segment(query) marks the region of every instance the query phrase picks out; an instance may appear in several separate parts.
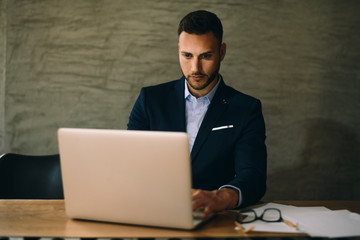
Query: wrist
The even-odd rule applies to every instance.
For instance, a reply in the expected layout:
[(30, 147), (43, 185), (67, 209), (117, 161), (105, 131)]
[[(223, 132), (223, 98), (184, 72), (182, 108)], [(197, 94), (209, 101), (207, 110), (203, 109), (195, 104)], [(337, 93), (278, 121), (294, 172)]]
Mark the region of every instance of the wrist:
[(238, 204), (239, 194), (237, 190), (236, 189), (224, 187), (225, 188), (221, 188), (223, 189), (218, 190), (218, 192), (223, 199), (226, 204), (226, 209), (231, 209), (236, 208)]

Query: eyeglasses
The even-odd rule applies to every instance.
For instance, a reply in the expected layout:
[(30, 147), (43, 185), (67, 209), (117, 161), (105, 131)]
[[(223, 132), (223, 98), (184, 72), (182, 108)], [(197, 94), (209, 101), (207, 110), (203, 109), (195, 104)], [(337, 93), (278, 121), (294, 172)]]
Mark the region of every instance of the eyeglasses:
[(255, 210), (250, 209), (250, 210), (241, 211), (237, 213), (235, 224), (243, 230), (245, 231), (243, 232), (248, 232), (254, 229), (256, 227), (254, 226), (250, 226), (249, 229), (244, 230), (241, 224), (243, 224), (250, 223), (259, 220), (266, 222), (272, 223), (273, 222), (283, 222), (289, 226), (295, 229), (298, 229), (297, 224), (295, 225), (289, 221), (282, 218), (281, 212), (279, 209), (275, 208), (266, 208), (259, 217), (256, 213)]
[(255, 211), (251, 209), (251, 210), (242, 211), (237, 214), (236, 221), (240, 223), (249, 223), (259, 220), (266, 222), (281, 222), (282, 220), (281, 212), (279, 209), (275, 208), (268, 208), (263, 211), (263, 213), (259, 216), (258, 217)]

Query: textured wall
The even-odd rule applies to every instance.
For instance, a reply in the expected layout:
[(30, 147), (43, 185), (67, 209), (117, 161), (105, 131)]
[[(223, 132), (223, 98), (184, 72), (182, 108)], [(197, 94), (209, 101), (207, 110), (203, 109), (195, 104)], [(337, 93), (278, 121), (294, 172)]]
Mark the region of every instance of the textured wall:
[(241, 91), (261, 99), (267, 128), (269, 191), (264, 199), (360, 199), (360, 127), (358, 123), (360, 112), (360, 0), (317, 0), (293, 1), (288, 0), (168, 1), (134, 1), (40, 0), (36, 1), (20, 0), (0, 0), (0, 88), (0, 152), (16, 152), (28, 154), (47, 154), (57, 152), (56, 129), (62, 127), (125, 128), (131, 108), (142, 86), (164, 82), (180, 77), (177, 53), (177, 25), (182, 16), (192, 10), (205, 9), (215, 12), (222, 19), (225, 31), (224, 40), (229, 47), (221, 69), (226, 83)]
[(6, 73), (5, 70), (6, 42), (6, 10), (5, 12), (6, 7), (6, 3), (4, 0), (0, 0), (0, 155), (6, 146), (4, 146), (5, 142), (5, 82), (6, 76), (5, 78)]

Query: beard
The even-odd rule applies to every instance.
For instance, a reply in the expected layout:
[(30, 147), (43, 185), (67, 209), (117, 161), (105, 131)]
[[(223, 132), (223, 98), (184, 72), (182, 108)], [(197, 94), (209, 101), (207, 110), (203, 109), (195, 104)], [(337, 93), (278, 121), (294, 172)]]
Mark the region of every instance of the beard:
[[(189, 85), (190, 85), (192, 89), (198, 90), (202, 90), (209, 86), (215, 79), (218, 75), (220, 67), (220, 63), (219, 66), (217, 68), (210, 76), (206, 74), (200, 73), (202, 72), (193, 73), (189, 75), (186, 76), (186, 80)], [(207, 80), (203, 85), (197, 86), (196, 86), (190, 81), (191, 77), (192, 76), (202, 76), (207, 78)], [(183, 75), (185, 76), (184, 72)]]

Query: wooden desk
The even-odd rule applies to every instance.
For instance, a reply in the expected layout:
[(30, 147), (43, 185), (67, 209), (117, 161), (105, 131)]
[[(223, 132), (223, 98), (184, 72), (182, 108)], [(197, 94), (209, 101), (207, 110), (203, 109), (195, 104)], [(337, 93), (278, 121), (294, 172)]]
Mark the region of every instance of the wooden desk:
[[(0, 236), (23, 237), (70, 237), (97, 238), (199, 238), (206, 238), (251, 237), (286, 237), (307, 236), (303, 234), (275, 233), (253, 232), (247, 234), (234, 230), (234, 223), (235, 213), (228, 211), (222, 212), (217, 216), (197, 229), (189, 231), (126, 225), (75, 220), (71, 220), (65, 215), (64, 200), (0, 200)], [(333, 210), (340, 209), (347, 209), (354, 212), (360, 213), (360, 201), (276, 201), (277, 203), (290, 204), (297, 206), (325, 206)]]

